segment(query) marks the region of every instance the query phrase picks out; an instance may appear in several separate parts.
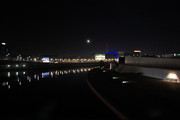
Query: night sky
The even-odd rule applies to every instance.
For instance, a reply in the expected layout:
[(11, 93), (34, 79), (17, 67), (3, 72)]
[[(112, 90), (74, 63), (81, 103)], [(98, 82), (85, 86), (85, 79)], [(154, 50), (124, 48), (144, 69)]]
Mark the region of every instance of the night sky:
[[(85, 0), (81, 1), (73, 0), (66, 0), (59, 3), (48, 3), (44, 2), (40, 3), (2, 3), (0, 9), (1, 12), (0, 41), (8, 44), (11, 54), (34, 55), (56, 55), (62, 57), (85, 56), (89, 56), (95, 53), (105, 53), (107, 40), (109, 44), (109, 51), (131, 51), (134, 49), (139, 49), (143, 52), (154, 54), (165, 53), (180, 53), (179, 44), (180, 34), (180, 12), (177, 4), (170, 1), (156, 2), (158, 1), (145, 2), (129, 1), (125, 2), (117, 1), (107, 1), (109, 2), (101, 1)], [(86, 43), (87, 39), (91, 40), (91, 44)]]

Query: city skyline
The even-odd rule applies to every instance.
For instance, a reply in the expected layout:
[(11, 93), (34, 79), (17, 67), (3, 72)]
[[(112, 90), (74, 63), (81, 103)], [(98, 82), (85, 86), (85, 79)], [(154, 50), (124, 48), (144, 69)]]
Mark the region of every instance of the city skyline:
[[(88, 1), (65, 1), (58, 5), (46, 3), (36, 4), (31, 3), (27, 5), (9, 4), (4, 3), (4, 7), (1, 8), (2, 13), (1, 18), (1, 32), (0, 41), (8, 43), (9, 49), (12, 54), (29, 54), (38, 55), (43, 54), (63, 56), (88, 56), (97, 53), (106, 53), (106, 46), (108, 40), (108, 45), (109, 51), (131, 51), (135, 49), (139, 49), (143, 52), (154, 54), (169, 53), (179, 53), (179, 29), (178, 31), (179, 21), (178, 23), (180, 17), (178, 13), (179, 11), (175, 3), (171, 2), (155, 3), (151, 2), (135, 2), (131, 1), (125, 2), (95, 2), (87, 0)], [(87, 40), (91, 40), (91, 44), (87, 44)]]

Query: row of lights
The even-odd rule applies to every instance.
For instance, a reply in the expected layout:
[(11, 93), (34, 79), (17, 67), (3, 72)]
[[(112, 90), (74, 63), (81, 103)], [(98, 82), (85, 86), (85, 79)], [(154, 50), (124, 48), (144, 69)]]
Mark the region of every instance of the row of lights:
[[(20, 67), (20, 65), (16, 64), (15, 66), (16, 68)], [(8, 68), (12, 67), (12, 65), (7, 65)], [(26, 67), (25, 63), (24, 65), (23, 63), (22, 67)]]

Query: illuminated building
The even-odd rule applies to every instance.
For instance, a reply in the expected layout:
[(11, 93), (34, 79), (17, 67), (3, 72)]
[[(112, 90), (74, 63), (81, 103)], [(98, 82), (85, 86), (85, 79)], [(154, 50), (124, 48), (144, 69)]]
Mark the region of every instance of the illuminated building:
[(133, 53), (133, 57), (141, 57), (141, 50), (134, 50)]
[(48, 57), (43, 57), (42, 60), (43, 63), (49, 63), (50, 62), (50, 58)]
[(0, 45), (0, 59), (7, 59), (8, 58), (10, 54), (9, 53), (8, 48), (6, 43), (2, 42)]
[(120, 57), (124, 57), (124, 53), (126, 52), (120, 51), (109, 51), (111, 52), (106, 52), (106, 59), (118, 59)]
[(105, 60), (105, 54), (95, 54), (95, 60)]

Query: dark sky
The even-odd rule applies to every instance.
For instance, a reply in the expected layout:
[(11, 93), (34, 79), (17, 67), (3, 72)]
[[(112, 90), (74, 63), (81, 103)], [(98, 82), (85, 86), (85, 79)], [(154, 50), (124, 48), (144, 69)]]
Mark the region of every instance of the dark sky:
[[(105, 2), (106, 1), (81, 0), (83, 1), (73, 0), (66, 0), (59, 3), (50, 3), (46, 2), (38, 3), (2, 3), (0, 7), (1, 14), (0, 39), (1, 42), (7, 42), (12, 54), (48, 55), (69, 56), (88, 56), (94, 53), (104, 53), (106, 50), (106, 42), (108, 41), (110, 51), (130, 51), (134, 49), (140, 49), (144, 52), (151, 53), (180, 53), (179, 45), (180, 33), (180, 13), (177, 4), (170, 1), (156, 2), (158, 1), (144, 2), (130, 1), (122, 2), (118, 0)], [(92, 40), (91, 44), (86, 44), (87, 39)]]

